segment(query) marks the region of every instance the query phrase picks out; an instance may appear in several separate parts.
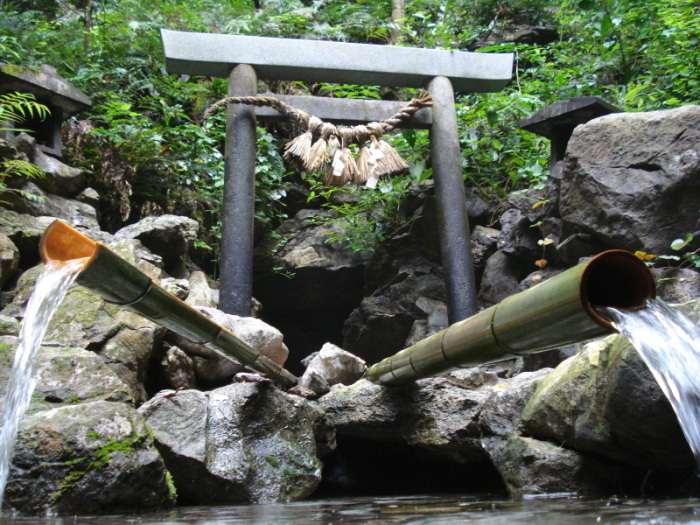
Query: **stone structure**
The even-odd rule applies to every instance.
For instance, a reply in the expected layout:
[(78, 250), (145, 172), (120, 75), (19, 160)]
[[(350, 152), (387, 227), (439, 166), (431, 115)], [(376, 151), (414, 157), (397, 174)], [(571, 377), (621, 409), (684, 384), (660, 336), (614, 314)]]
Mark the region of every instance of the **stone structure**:
[(554, 166), (557, 162), (563, 160), (569, 140), (576, 126), (583, 124), (595, 118), (612, 113), (620, 112), (620, 109), (597, 97), (578, 97), (556, 102), (542, 109), (530, 117), (521, 121), (519, 126), (523, 129), (550, 139), (551, 143), (550, 168)]
[[(462, 91), (494, 91), (502, 88), (511, 78), (513, 54), (478, 54), (452, 51), (245, 36), (206, 34), (161, 30), (168, 71), (175, 73), (229, 77), (229, 96), (256, 96), (258, 76), (269, 80), (298, 80), (392, 86), (427, 87), (433, 98), (431, 129), (431, 150), (439, 207), (439, 226), (450, 319), (451, 323), (476, 313), (476, 288), (471, 261), (467, 207), (462, 178), (454, 101), (454, 89)], [(232, 105), (229, 110), (227, 125), (226, 164), (221, 252), (221, 290), (220, 307), (229, 313), (249, 316), (252, 296), (253, 213), (256, 113), (253, 107)], [(336, 101), (326, 100), (319, 104), (313, 103), (310, 112), (323, 120), (355, 120), (362, 114), (350, 103), (344, 100), (345, 109), (334, 108), (326, 112)], [(380, 102), (360, 101), (364, 109), (374, 104), (385, 118), (393, 113)]]
[[(45, 152), (60, 158), (62, 151), (61, 124), (70, 116), (91, 107), (91, 101), (86, 95), (59, 75), (53, 67), (46, 65), (35, 68), (7, 65), (0, 65), (0, 94), (15, 92), (29, 93), (34, 95), (37, 101), (47, 106), (51, 112), (46, 121), (40, 123), (29, 120), (21, 127), (28, 128), (35, 137), (38, 146)], [(6, 132), (10, 134), (15, 132)]]

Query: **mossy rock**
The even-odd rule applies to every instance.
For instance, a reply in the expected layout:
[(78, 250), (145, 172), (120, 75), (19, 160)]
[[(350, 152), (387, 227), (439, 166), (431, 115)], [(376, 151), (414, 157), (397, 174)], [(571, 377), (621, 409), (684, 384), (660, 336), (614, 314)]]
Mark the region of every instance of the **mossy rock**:
[(172, 506), (175, 497), (162, 459), (155, 448), (152, 437), (143, 419), (132, 407), (119, 403), (98, 401), (40, 412), (27, 418), (22, 422), (5, 497), (5, 504), (25, 512), (47, 511), (62, 514), (80, 514), (102, 512), (144, 510)]
[(587, 344), (580, 353), (563, 362), (542, 381), (523, 411), (521, 427), (525, 433), (576, 450), (595, 453), (643, 469), (650, 469), (660, 472), (685, 472), (695, 463), (672, 407), (641, 357), (628, 340), (619, 334)]

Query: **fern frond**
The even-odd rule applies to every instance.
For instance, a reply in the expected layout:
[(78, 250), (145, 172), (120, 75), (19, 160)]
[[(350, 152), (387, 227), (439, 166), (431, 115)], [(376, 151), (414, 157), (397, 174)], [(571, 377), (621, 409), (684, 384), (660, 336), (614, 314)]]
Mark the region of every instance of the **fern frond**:
[(14, 130), (13, 124), (20, 124), (25, 122), (29, 118), (36, 118), (43, 120), (50, 115), (50, 111), (48, 107), (36, 101), (34, 95), (28, 93), (13, 92), (0, 95), (0, 125), (2, 130)]
[(31, 179), (40, 179), (45, 178), (46, 174), (42, 169), (28, 161), (17, 159), (9, 159), (0, 162), (0, 178), (9, 177), (25, 177)]

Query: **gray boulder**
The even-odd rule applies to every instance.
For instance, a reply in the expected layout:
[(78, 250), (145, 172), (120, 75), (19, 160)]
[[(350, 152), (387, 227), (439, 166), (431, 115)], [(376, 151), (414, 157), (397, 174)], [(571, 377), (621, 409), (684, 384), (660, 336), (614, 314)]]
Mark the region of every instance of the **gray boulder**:
[(385, 441), (400, 440), (399, 426), (401, 417), (402, 395), (401, 390), (389, 388), (362, 379), (349, 386), (339, 384), (331, 388), (330, 392), (319, 399), (318, 403), (326, 415), (331, 426), (336, 429), (337, 433), (347, 436)]
[(503, 380), (493, 386), (481, 407), (479, 419), (482, 435), (508, 437), (517, 433), (522, 411), (536, 388), (545, 376), (549, 373), (550, 369), (543, 369), (533, 372), (524, 372), (515, 376), (509, 380)]
[(172, 389), (191, 389), (196, 388), (195, 367), (193, 359), (178, 347), (173, 346), (166, 351), (161, 361), (161, 364), (166, 380)]
[(255, 248), (255, 265), (256, 271), (255, 296), (263, 304), (266, 311), (285, 310), (307, 310), (321, 308), (346, 308), (357, 304), (361, 300), (364, 283), (364, 268), (371, 255), (371, 250), (357, 251), (342, 242), (332, 240), (338, 236), (342, 238), (343, 229), (341, 224), (319, 225), (317, 219), (330, 218), (330, 213), (318, 210), (300, 210), (294, 218), (284, 221), (277, 229), (274, 236), (268, 236)]
[(300, 380), (299, 385), (321, 394), (328, 392), (329, 388), (336, 384), (342, 384), (349, 385), (360, 379), (367, 368), (366, 362), (350, 353), (330, 343), (326, 343), (319, 352), (315, 353), (306, 364), (307, 368)]
[[(78, 348), (60, 348), (41, 346), (35, 355), (34, 364), (37, 379), (31, 403), (27, 410), (28, 414), (65, 405), (101, 400), (133, 404), (134, 400), (131, 390), (106, 363), (103, 358), (90, 351)], [(6, 385), (14, 358), (14, 350), (3, 354), (0, 375)], [(0, 399), (0, 412), (4, 412), (6, 393), (4, 387)], [(13, 344), (12, 338), (1, 337), (0, 344)]]
[(216, 290), (213, 290), (209, 285), (206, 275), (201, 271), (193, 271), (189, 277), (189, 293), (185, 301), (189, 305), (197, 307), (216, 308), (218, 301)]
[(97, 213), (94, 207), (84, 203), (47, 192), (31, 181), (27, 181), (21, 188), (21, 192), (10, 192), (4, 197), (15, 212), (28, 214), (34, 217), (49, 216), (62, 219), (69, 224), (75, 227), (98, 230)]
[(543, 380), (523, 411), (522, 428), (528, 435), (565, 444), (569, 448), (601, 455), (643, 469), (653, 469), (663, 472), (684, 472), (694, 461), (671, 406), (638, 353), (624, 337), (616, 335), (586, 345), (580, 353), (562, 363)]
[(14, 211), (0, 207), (0, 233), (6, 234), (19, 250), (21, 265), (23, 268), (27, 268), (34, 264), (38, 264), (40, 260), (38, 251), (39, 241), (45, 230), (56, 219), (53, 217), (35, 217), (31, 215)]
[(49, 193), (68, 198), (74, 197), (85, 188), (86, 178), (82, 170), (68, 166), (54, 157), (46, 154), (40, 149), (36, 147), (33, 157), (33, 163), (45, 172), (45, 177), (36, 180), (37, 185)]
[(100, 197), (99, 193), (93, 188), (87, 187), (77, 194), (74, 198), (78, 201), (91, 206), (97, 210), (99, 216), (99, 211)]
[(362, 300), (360, 306), (353, 311), (346, 321), (343, 330), (343, 348), (369, 362), (376, 362), (402, 349), (409, 336), (415, 320), (426, 320), (427, 314), (418, 306), (418, 302), (427, 299), (444, 302), (445, 298), (444, 281), (434, 274), (400, 274), (395, 281)]
[(541, 237), (537, 229), (532, 228), (532, 223), (524, 213), (517, 209), (512, 208), (505, 211), (500, 217), (501, 229), (497, 244), (498, 250), (515, 259), (527, 263), (531, 263), (540, 258), (539, 256), (542, 250), (538, 243)]
[(60, 514), (80, 514), (115, 511), (154, 509), (173, 505), (175, 496), (169, 485), (163, 460), (153, 445), (153, 439), (142, 418), (133, 408), (121, 403), (97, 401), (40, 412), (24, 419), (21, 426), (4, 500), (6, 504), (24, 512), (54, 512)]
[(685, 106), (673, 109), (639, 113), (616, 113), (598, 118), (576, 128), (568, 145), (561, 188), (560, 210), (562, 219), (585, 232), (590, 232), (610, 246), (634, 251), (641, 250), (655, 254), (668, 253), (671, 242), (683, 234), (695, 232), (698, 228), (697, 217), (700, 206), (700, 106)]
[(134, 313), (120, 309), (112, 319), (111, 328), (118, 330), (111, 335), (97, 351), (121, 379), (131, 388), (133, 396), (137, 403), (141, 403), (148, 399), (145, 384), (149, 365), (153, 356), (160, 345), (165, 329), (154, 323)]
[(173, 393), (163, 392), (143, 405), (138, 411), (146, 418), (173, 478), (181, 501), (192, 504), (214, 504), (287, 502), (304, 498), (314, 491), (321, 479), (321, 463), (317, 454), (317, 435), (323, 424), (323, 413), (301, 397), (285, 394), (268, 382), (234, 383), (206, 393), (190, 390)]
[(18, 320), (13, 317), (8, 316), (0, 314), (0, 336), (18, 336), (20, 328)]
[(502, 442), (487, 442), (485, 446), (502, 478), (511, 497), (516, 498), (528, 496), (560, 494), (597, 495), (608, 494), (622, 490), (637, 490), (642, 480), (639, 472), (618, 464), (589, 455), (585, 455), (549, 442), (513, 435), (509, 440)]
[[(21, 132), (9, 142), (5, 141), (0, 142), (2, 145), (2, 151), (0, 152), (3, 156), (15, 158), (22, 158), (32, 163), (37, 150), (36, 145), (36, 139), (25, 132)], [(13, 156), (19, 154), (17, 157)]]
[(490, 395), (490, 388), (498, 382), (496, 375), (485, 373), (477, 368), (454, 371), (442, 377), (419, 380), (405, 388), (406, 397), (402, 409), (404, 416), (401, 428), (402, 437), (407, 444), (420, 447), (462, 463), (469, 461), (483, 461), (486, 457), (480, 441), (481, 431), (479, 420), (482, 407)]
[(399, 388), (384, 387), (363, 379), (350, 386), (337, 385), (317, 401), (339, 435), (416, 447), (460, 463), (485, 461), (487, 457), (481, 443), (483, 437), (498, 436), (502, 439), (509, 437), (517, 427), (522, 409), (546, 371), (522, 374), (512, 379), (503, 379), (491, 372), (476, 367), (451, 372), (441, 377), (423, 379)]
[(20, 253), (18, 248), (6, 234), (0, 232), (0, 287), (2, 287), (13, 277), (14, 277), (18, 268), (20, 260)]
[(115, 233), (115, 239), (139, 239), (144, 246), (154, 253), (162, 257), (167, 266), (181, 256), (187, 253), (194, 243), (199, 226), (195, 220), (185, 217), (165, 214), (157, 217), (147, 217), (134, 224), (124, 227)]
[(447, 328), (449, 324), (447, 307), (442, 301), (438, 301), (423, 297), (419, 297), (415, 304), (428, 318), (414, 321), (410, 332), (404, 346), (408, 347), (430, 336)]
[(700, 298), (700, 272), (692, 270), (688, 268), (664, 268), (653, 271), (655, 277), (657, 282), (657, 291), (658, 297), (669, 303), (673, 303), (680, 304), (689, 302)]
[[(283, 334), (277, 329), (258, 319), (227, 314), (214, 308), (199, 307), (199, 310), (219, 325), (228, 330), (262, 354), (281, 366), (285, 363), (289, 352), (283, 341)], [(204, 346), (194, 343), (183, 337), (176, 334), (170, 334), (170, 340), (181, 349), (194, 358), (195, 374), (198, 379), (208, 384), (220, 385), (228, 381), (245, 367)]]
[(476, 225), (470, 235), (472, 259), (475, 268), (475, 272), (480, 276), (486, 264), (486, 262), (496, 251), (500, 231), (494, 228)]
[(525, 273), (521, 265), (511, 257), (500, 251), (497, 251), (487, 260), (478, 294), (479, 303), (485, 306), (490, 306), (501, 301), (510, 295), (518, 292), (521, 279), (525, 277)]
[(553, 181), (549, 182), (541, 186), (511, 192), (508, 197), (508, 204), (522, 213), (532, 225), (533, 224), (547, 217), (556, 216), (558, 212), (559, 200), (559, 189)]

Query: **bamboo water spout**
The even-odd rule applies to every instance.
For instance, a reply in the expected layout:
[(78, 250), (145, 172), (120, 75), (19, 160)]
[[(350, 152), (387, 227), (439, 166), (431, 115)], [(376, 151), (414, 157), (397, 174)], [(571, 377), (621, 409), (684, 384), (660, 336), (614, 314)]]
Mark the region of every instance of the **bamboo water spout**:
[(297, 378), (285, 369), (261, 354), (252, 347), (198, 311), (154, 283), (149, 277), (117, 255), (104, 245), (86, 237), (60, 220), (56, 220), (46, 230), (41, 238), (39, 251), (43, 262), (85, 259), (85, 267), (77, 277), (77, 282), (93, 291), (109, 302), (122, 306), (147, 318), (198, 344), (205, 346), (231, 360), (254, 370), (286, 387), (291, 387), (297, 383)]
[(599, 314), (595, 308), (609, 306), (626, 309), (639, 309), (644, 307), (647, 299), (655, 297), (655, 284), (652, 274), (640, 259), (627, 251), (613, 250), (603, 253), (532, 288), (509, 297), (497, 304), (377, 363), (366, 371), (365, 377), (374, 382), (389, 385), (401, 385), (420, 378), (436, 375), (453, 369), (488, 363), (513, 355), (526, 355), (606, 335), (615, 331), (609, 320)]

